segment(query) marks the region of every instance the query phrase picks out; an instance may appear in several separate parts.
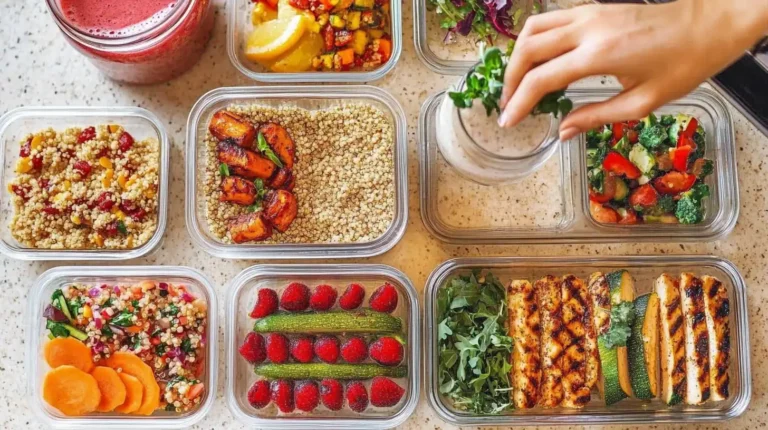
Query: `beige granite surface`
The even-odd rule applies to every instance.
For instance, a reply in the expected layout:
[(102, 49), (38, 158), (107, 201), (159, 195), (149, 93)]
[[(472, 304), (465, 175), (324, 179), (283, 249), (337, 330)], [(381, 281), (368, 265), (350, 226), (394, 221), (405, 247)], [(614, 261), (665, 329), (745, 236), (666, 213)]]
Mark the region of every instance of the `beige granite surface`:
[[(230, 64), (225, 49), (224, 7), (220, 2), (214, 36), (201, 62), (184, 76), (170, 83), (147, 87), (124, 86), (105, 79), (82, 57), (67, 45), (45, 10), (43, 0), (2, 0), (0, 7), (0, 113), (19, 106), (42, 105), (141, 106), (152, 111), (163, 120), (173, 139), (169, 225), (162, 248), (153, 255), (129, 264), (187, 265), (202, 270), (216, 282), (221, 310), (225, 284), (243, 269), (257, 262), (223, 260), (211, 257), (193, 245), (184, 225), (184, 183), (183, 150), (186, 121), (190, 108), (200, 95), (216, 87), (249, 84)], [(767, 254), (768, 250), (768, 188), (765, 184), (768, 177), (768, 138), (760, 134), (733, 108), (742, 203), (740, 219), (733, 233), (726, 240), (697, 244), (642, 244), (527, 246), (451, 246), (436, 241), (427, 234), (419, 217), (416, 124), (422, 101), (455, 79), (431, 74), (416, 57), (412, 41), (411, 8), (408, 2), (404, 6), (404, 50), (399, 64), (387, 77), (374, 84), (393, 92), (407, 112), (409, 147), (409, 220), (406, 235), (395, 248), (384, 255), (359, 262), (389, 264), (405, 272), (420, 292), (429, 273), (444, 260), (457, 256), (588, 255), (687, 254), (714, 254), (731, 260), (740, 268), (748, 284), (748, 301), (752, 350), (753, 388), (752, 402), (747, 412), (737, 420), (701, 428), (758, 428), (768, 425), (768, 374), (765, 370), (768, 359), (768, 321), (762, 309), (768, 296), (761, 288), (768, 282)], [(1, 258), (0, 265), (0, 378), (6, 386), (0, 393), (0, 429), (25, 429), (42, 427), (34, 418), (25, 395), (26, 381), (24, 372), (27, 293), (35, 278), (58, 263), (31, 263)], [(225, 404), (223, 393), (225, 363), (220, 366), (218, 394), (213, 410), (196, 428), (210, 429), (239, 428)], [(442, 429), (453, 428), (438, 419), (426, 403), (422, 392), (422, 401), (404, 429)], [(600, 85), (602, 81), (596, 78), (592, 83)]]

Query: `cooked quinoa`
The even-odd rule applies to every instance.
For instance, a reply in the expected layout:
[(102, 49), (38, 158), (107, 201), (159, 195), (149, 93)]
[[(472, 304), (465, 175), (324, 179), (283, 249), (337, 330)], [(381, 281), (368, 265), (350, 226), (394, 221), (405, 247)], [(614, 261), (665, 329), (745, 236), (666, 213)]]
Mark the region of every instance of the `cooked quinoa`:
[[(275, 108), (256, 104), (230, 106), (228, 110), (252, 122), (256, 127), (269, 121), (284, 126), (295, 142), (297, 160), (292, 170), (297, 182), (293, 191), (298, 201), (298, 215), (286, 233), (277, 233), (263, 243), (349, 243), (373, 241), (387, 231), (394, 217), (395, 198), (394, 171), (394, 132), (392, 123), (384, 112), (370, 105), (359, 103), (347, 103), (326, 109), (312, 111), (291, 106)], [(206, 216), (211, 232), (224, 243), (232, 243), (227, 227), (229, 220), (249, 211), (247, 207), (218, 201), (221, 195), (219, 187), (222, 179), (216, 154), (217, 140), (208, 132), (205, 139), (206, 151), (206, 174), (203, 188), (206, 196)]]
[[(53, 293), (50, 307), (60, 311), (66, 306), (72, 320), (61, 316), (63, 312), (47, 311), (50, 337), (73, 335), (66, 327), (67, 322), (86, 335), (84, 342), (92, 351), (93, 359), (96, 363), (118, 351), (135, 354), (151, 367), (161, 390), (161, 408), (167, 411), (186, 412), (202, 402), (204, 385), (201, 379), (205, 370), (205, 345), (207, 321), (207, 303), (191, 294), (184, 285), (150, 281), (143, 281), (136, 284), (104, 284), (98, 285), (70, 284)], [(64, 324), (50, 319), (64, 319)], [(65, 304), (58, 298), (63, 297)]]
[(73, 127), (60, 132), (49, 129), (25, 137), (20, 144), (19, 159), (16, 166), (17, 175), (7, 187), (13, 197), (14, 215), (10, 223), (10, 231), (14, 238), (24, 245), (32, 248), (55, 249), (129, 249), (141, 246), (152, 237), (157, 227), (160, 150), (157, 139), (136, 140), (119, 125), (101, 125), (84, 129)]

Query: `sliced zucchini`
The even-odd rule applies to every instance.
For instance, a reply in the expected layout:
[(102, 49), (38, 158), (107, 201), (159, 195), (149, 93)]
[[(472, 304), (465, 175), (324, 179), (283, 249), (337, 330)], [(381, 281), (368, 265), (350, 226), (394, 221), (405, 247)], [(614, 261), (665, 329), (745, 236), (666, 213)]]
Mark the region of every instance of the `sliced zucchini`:
[(686, 369), (684, 324), (678, 280), (667, 274), (663, 274), (656, 280), (655, 291), (659, 297), (660, 341), (660, 362), (662, 384), (661, 385), (661, 400), (670, 406), (675, 405), (683, 401), (686, 395)]
[(630, 376), (633, 393), (636, 398), (644, 400), (649, 400), (656, 397), (658, 393), (658, 310), (659, 299), (655, 292), (638, 297), (635, 301), (635, 309), (636, 317), (628, 343)]
[(628, 197), (629, 193), (629, 188), (624, 180), (619, 178), (615, 178), (616, 188), (615, 192), (613, 200), (617, 202), (624, 201)]
[(618, 353), (616, 348), (606, 348), (600, 335), (604, 334), (610, 329), (610, 319), (611, 301), (609, 284), (606, 278), (602, 273), (597, 272), (590, 275), (588, 283), (588, 290), (592, 303), (594, 324), (598, 337), (598, 350), (600, 361), (600, 374), (597, 385), (601, 396), (608, 406), (627, 398), (627, 394), (622, 390), (619, 379), (618, 360)]
[[(617, 305), (622, 302), (634, 302), (635, 294), (634, 280), (628, 271), (624, 270), (619, 270), (606, 275), (610, 288), (612, 305)], [(622, 389), (628, 396), (632, 397), (632, 389), (629, 368), (628, 350), (627, 347), (617, 347), (618, 363), (619, 381)]]

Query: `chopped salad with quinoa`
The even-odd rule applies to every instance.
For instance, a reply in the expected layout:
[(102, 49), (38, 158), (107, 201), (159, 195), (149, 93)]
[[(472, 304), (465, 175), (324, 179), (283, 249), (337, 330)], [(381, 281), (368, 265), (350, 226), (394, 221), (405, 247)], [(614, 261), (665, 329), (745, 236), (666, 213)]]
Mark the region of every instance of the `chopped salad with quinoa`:
[(99, 125), (83, 128), (73, 127), (57, 132), (50, 128), (27, 136), (20, 143), (19, 157), (15, 169), (17, 176), (10, 182), (8, 189), (13, 199), (14, 215), (10, 224), (11, 235), (27, 247), (49, 249), (129, 249), (141, 246), (152, 237), (157, 227), (159, 176), (159, 142), (155, 139), (136, 140), (120, 125)]
[[(111, 367), (118, 372), (144, 378), (145, 394), (148, 384), (158, 390), (157, 399), (151, 400), (145, 411), (150, 414), (159, 409), (181, 413), (191, 410), (202, 401), (205, 388), (202, 379), (205, 368), (207, 313), (207, 303), (190, 293), (184, 285), (146, 280), (135, 284), (69, 285), (54, 291), (50, 303), (44, 311), (49, 340), (46, 346), (46, 359), (55, 372), (61, 365), (77, 364), (71, 352), (57, 352), (55, 342), (75, 339), (84, 346), (82, 354), (91, 360), (79, 358), (79, 362), (86, 362), (86, 372), (95, 365)], [(102, 389), (102, 403), (105, 394)]]

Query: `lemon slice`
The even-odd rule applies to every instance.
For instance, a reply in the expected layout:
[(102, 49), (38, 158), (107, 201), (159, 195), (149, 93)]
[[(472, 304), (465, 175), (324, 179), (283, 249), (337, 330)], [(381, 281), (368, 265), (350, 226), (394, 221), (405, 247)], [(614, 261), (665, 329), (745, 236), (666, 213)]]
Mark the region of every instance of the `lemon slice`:
[(296, 45), (304, 34), (307, 27), (306, 20), (303, 16), (295, 16), (289, 19), (279, 19), (266, 22), (256, 26), (247, 41), (245, 53), (246, 57), (253, 61), (260, 62), (272, 60), (282, 55)]

